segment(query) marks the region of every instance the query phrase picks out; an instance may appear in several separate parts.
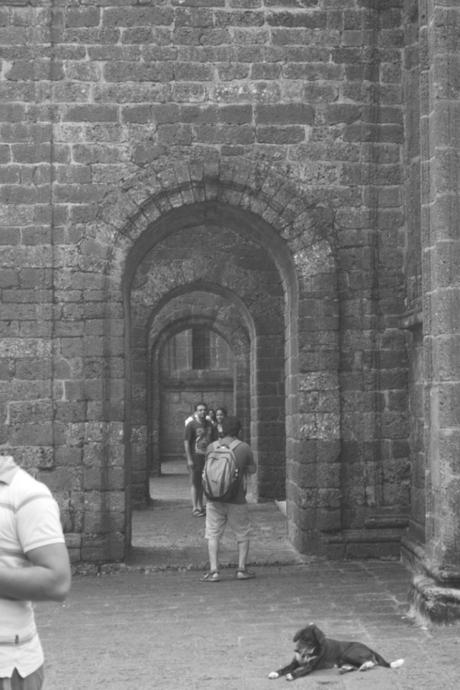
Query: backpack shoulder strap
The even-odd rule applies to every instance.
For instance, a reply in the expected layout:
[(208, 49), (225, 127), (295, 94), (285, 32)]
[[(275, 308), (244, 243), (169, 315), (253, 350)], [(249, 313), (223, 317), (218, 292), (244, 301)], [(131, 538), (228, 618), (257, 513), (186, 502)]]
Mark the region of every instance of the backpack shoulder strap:
[(234, 439), (229, 445), (229, 448), (232, 450), (238, 446), (238, 445), (242, 443), (242, 441), (238, 439)]

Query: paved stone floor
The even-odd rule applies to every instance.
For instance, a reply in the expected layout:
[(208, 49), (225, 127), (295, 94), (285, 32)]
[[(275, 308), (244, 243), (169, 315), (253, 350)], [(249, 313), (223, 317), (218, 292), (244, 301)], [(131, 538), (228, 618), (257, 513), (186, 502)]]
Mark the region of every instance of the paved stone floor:
[[(132, 552), (130, 556), (131, 565), (154, 567), (182, 567), (205, 568), (207, 564), (207, 549), (204, 533), (205, 519), (192, 516), (190, 493), (184, 463), (173, 462), (168, 464), (162, 476), (151, 481), (152, 506), (143, 510), (135, 511), (133, 518)], [(253, 537), (251, 545), (251, 559), (253, 563), (274, 564), (300, 563), (302, 559), (286, 539), (286, 524), (284, 516), (274, 503), (249, 503), (253, 527)], [(236, 546), (231, 534), (224, 534), (220, 556), (220, 560), (223, 565), (232, 565), (236, 558)]]
[(46, 656), (47, 690), (73, 690), (107, 688), (114, 690), (274, 690), (285, 685), (285, 679), (268, 680), (267, 673), (292, 657), (292, 636), (298, 628), (313, 620), (332, 637), (361, 640), (376, 648), (388, 660), (405, 657), (405, 666), (396, 670), (380, 669), (340, 676), (336, 670), (319, 672), (295, 682), (294, 688), (330, 687), (336, 690), (457, 690), (460, 686), (460, 627), (427, 628), (417, 623), (408, 615), (407, 596), (411, 576), (398, 562), (380, 561), (329, 562), (322, 559), (301, 559), (287, 543), (284, 517), (274, 504), (250, 507), (256, 526), (251, 559), (258, 576), (253, 581), (241, 582), (234, 579), (235, 554), (230, 538), (223, 552), (223, 580), (218, 583), (199, 583), (200, 570), (206, 563), (206, 548), (203, 542), (203, 521), (191, 517), (185, 476), (173, 473), (152, 482), (153, 508), (134, 514), (133, 551), (129, 564), (116, 570), (108, 569), (100, 575), (75, 575), (69, 599), (63, 604), (45, 603), (37, 605), (37, 618)]

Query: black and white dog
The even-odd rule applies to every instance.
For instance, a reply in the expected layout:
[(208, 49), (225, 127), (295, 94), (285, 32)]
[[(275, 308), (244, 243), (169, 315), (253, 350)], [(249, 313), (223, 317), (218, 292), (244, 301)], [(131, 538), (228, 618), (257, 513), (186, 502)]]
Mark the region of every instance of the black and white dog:
[(286, 676), (286, 680), (294, 680), (300, 677), (305, 676), (316, 670), (338, 667), (340, 673), (357, 670), (365, 671), (377, 665), (389, 668), (399, 668), (404, 662), (403, 658), (389, 663), (379, 654), (360, 642), (348, 641), (341, 641), (329, 638), (314, 624), (310, 624), (296, 633), (293, 640), (296, 644), (294, 658), (291, 663), (269, 674), (269, 679), (275, 679), (281, 676)]

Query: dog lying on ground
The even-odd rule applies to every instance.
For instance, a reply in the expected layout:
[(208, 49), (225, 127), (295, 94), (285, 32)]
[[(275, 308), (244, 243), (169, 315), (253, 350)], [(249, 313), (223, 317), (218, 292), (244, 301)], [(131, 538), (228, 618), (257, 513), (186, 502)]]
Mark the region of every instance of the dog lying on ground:
[(399, 668), (404, 662), (403, 658), (389, 663), (379, 654), (362, 643), (351, 641), (341, 641), (329, 638), (314, 624), (310, 624), (296, 633), (293, 640), (296, 644), (294, 658), (291, 663), (269, 674), (269, 679), (275, 679), (281, 676), (286, 676), (286, 680), (293, 680), (307, 675), (316, 670), (338, 667), (340, 673), (357, 670), (366, 671), (377, 665), (389, 668)]

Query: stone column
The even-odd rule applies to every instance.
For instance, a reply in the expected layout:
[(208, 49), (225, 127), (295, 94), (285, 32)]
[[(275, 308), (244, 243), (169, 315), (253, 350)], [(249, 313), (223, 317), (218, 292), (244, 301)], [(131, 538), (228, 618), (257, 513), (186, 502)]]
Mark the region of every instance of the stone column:
[(422, 245), (424, 309), (424, 345), (426, 484), (426, 538), (424, 560), (424, 576), (415, 578), (414, 599), (422, 613), (439, 622), (460, 618), (460, 232), (459, 228), (460, 210), (460, 51), (460, 7), (457, 0), (426, 0), (420, 2), (421, 48), (425, 48), (422, 69), (422, 112), (421, 127), (422, 161)]

